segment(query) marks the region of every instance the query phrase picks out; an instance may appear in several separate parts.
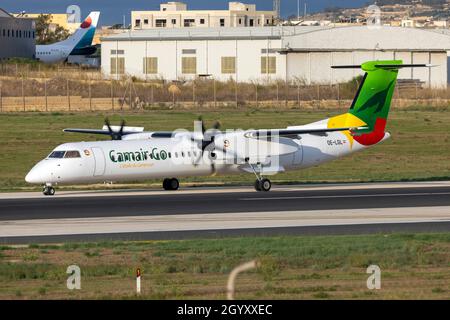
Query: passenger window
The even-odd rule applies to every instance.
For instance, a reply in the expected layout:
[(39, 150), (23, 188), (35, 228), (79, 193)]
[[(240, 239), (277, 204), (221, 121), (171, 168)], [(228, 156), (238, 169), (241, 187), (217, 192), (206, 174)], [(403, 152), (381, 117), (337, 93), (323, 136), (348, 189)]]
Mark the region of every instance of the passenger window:
[(67, 151), (65, 154), (64, 158), (81, 158), (81, 156), (79, 152), (80, 151)]
[(185, 153), (183, 152), (181, 153), (182, 157), (185, 157)]
[(53, 151), (49, 156), (49, 158), (55, 158), (60, 159), (64, 157), (65, 151)]
[(191, 154), (189, 150), (188, 153), (188, 157), (191, 157)]
[(179, 153), (175, 152), (175, 158), (178, 158), (178, 154)]

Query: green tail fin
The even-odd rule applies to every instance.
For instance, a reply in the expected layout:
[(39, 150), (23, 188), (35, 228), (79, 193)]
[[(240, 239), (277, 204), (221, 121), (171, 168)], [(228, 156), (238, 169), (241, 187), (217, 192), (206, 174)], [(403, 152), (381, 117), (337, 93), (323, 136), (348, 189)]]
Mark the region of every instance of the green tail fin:
[(362, 82), (354, 99), (349, 112), (363, 121), (367, 124), (368, 128), (367, 132), (371, 132), (375, 130), (382, 130), (384, 131), (396, 83), (398, 73), (398, 69), (402, 66), (402, 60), (390, 60), (388, 61), (370, 61), (361, 65), (362, 70), (366, 72)]

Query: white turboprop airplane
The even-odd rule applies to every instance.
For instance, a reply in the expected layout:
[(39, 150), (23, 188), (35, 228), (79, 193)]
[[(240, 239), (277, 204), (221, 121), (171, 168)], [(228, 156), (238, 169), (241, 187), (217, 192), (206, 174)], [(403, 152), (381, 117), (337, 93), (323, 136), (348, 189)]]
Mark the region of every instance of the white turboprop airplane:
[(70, 54), (71, 55), (92, 54), (96, 49), (92, 46), (92, 42), (98, 22), (100, 14), (100, 12), (91, 12), (76, 31), (75, 33), (63, 41), (47, 45), (36, 45), (36, 59), (37, 59), (45, 63), (56, 63), (66, 61)]
[(256, 176), (255, 187), (256, 191), (269, 191), (272, 183), (265, 176), (287, 171), (311, 167), (333, 160), (377, 144), (390, 137), (389, 133), (385, 132), (387, 118), (399, 68), (408, 67), (424, 67), (428, 65), (403, 65), (401, 61), (370, 61), (358, 66), (339, 66), (334, 68), (362, 68), (365, 72), (363, 80), (348, 112), (331, 118), (305, 125), (289, 127), (283, 129), (232, 131), (220, 132), (217, 125), (213, 130), (205, 130), (202, 122), (197, 122), (194, 132), (181, 131), (169, 132), (144, 132), (142, 128), (126, 127), (122, 121), (122, 127), (110, 127), (108, 120), (103, 130), (65, 129), (65, 132), (111, 135), (113, 141), (81, 142), (64, 144), (55, 148), (46, 159), (39, 162), (28, 174), (25, 179), (28, 183), (44, 185), (43, 194), (48, 195), (55, 195), (54, 185), (146, 180), (164, 178), (163, 184), (164, 190), (177, 190), (179, 186), (178, 178), (189, 176), (201, 176), (213, 174), (236, 174), (244, 172), (252, 173)]

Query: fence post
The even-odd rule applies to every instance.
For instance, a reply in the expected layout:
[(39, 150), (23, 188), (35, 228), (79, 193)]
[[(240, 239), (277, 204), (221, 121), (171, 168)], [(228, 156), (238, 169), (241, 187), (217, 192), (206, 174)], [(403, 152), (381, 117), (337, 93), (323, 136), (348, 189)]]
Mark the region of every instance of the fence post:
[(318, 83), (317, 88), (317, 94), (318, 108), (322, 107), (321, 106), (320, 97), (320, 86)]
[(91, 79), (89, 79), (89, 103), (90, 111), (92, 111), (92, 98), (91, 83)]
[(216, 81), (217, 80), (213, 79), (213, 92), (214, 104), (214, 108), (217, 108), (217, 94), (216, 89), (217, 91), (216, 85)]
[(297, 86), (297, 95), (298, 103), (298, 107), (301, 108), (300, 92), (300, 83), (298, 83)]
[(279, 107), (279, 84), (277, 80), (276, 85), (276, 95), (277, 107)]
[(114, 81), (112, 77), (111, 80), (111, 101), (112, 111), (114, 111), (114, 96), (113, 85), (113, 81)]
[(289, 85), (287, 79), (285, 82), (285, 108), (289, 107), (288, 106), (288, 102), (289, 96), (288, 98), (289, 92)]
[(0, 80), (0, 113), (4, 112), (3, 111), (3, 107), (2, 94), (2, 83)]
[(238, 84), (236, 80), (235, 82), (235, 100), (236, 108), (238, 108)]
[(151, 85), (151, 106), (153, 106), (154, 102), (154, 87), (152, 83)]
[(256, 108), (258, 108), (258, 85), (259, 84), (255, 83), (255, 94)]
[(71, 111), (71, 106), (69, 86), (69, 79), (67, 79), (67, 91), (68, 107), (69, 111)]
[(192, 84), (192, 95), (193, 103), (193, 107), (195, 107), (196, 101), (196, 92), (195, 79)]
[(24, 84), (24, 76), (22, 76), (22, 95), (23, 109), (24, 113), (26, 110), (25, 103), (25, 99)]
[(340, 83), (337, 83), (337, 93), (338, 107), (340, 110), (341, 105), (340, 96)]
[(47, 88), (47, 79), (45, 79), (44, 82), (44, 86), (45, 102), (45, 111), (48, 112), (48, 103)]

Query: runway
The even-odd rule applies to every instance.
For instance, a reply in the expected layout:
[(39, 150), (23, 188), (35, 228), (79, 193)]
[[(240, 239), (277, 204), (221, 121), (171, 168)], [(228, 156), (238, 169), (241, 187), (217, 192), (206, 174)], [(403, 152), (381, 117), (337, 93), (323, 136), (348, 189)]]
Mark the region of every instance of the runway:
[(249, 188), (192, 188), (175, 192), (148, 191), (144, 190), (94, 192), (60, 192), (54, 197), (45, 197), (38, 193), (0, 194), (0, 243), (54, 242), (115, 239), (137, 240), (150, 239), (169, 239), (237, 235), (331, 234), (390, 232), (450, 232), (450, 182), (429, 183), (353, 184), (345, 185), (278, 186), (268, 193), (258, 193)]

